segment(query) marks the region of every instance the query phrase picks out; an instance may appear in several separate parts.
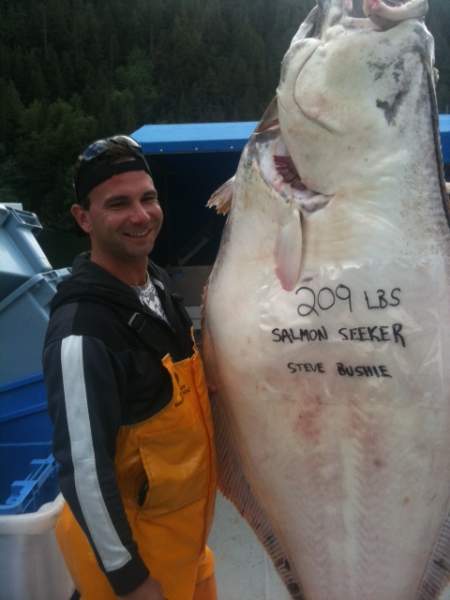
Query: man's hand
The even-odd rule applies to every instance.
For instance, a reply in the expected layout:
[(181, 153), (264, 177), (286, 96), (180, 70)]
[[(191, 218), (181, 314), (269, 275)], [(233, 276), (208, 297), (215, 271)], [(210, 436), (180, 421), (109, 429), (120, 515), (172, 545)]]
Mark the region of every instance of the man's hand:
[(162, 589), (159, 583), (155, 580), (150, 577), (148, 577), (141, 586), (132, 592), (124, 596), (120, 596), (121, 599), (126, 600), (169, 600), (164, 597)]

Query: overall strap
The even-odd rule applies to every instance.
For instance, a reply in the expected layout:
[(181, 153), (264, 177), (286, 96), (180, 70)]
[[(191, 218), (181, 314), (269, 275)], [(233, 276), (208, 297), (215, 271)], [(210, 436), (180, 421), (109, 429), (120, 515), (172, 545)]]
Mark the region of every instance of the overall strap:
[(146, 347), (154, 351), (158, 356), (161, 361), (167, 352), (163, 348), (164, 346), (158, 336), (155, 332), (155, 328), (151, 326), (146, 315), (140, 312), (131, 311), (125, 310), (121, 311), (125, 319), (127, 324), (136, 334)]

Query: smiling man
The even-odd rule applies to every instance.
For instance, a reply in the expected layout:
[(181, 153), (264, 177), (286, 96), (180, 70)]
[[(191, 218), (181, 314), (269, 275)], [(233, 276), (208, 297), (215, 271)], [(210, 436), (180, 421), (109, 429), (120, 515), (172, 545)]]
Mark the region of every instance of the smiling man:
[(162, 225), (163, 217), (149, 167), (138, 143), (126, 136), (116, 136), (93, 142), (78, 158), (74, 182), (76, 202), (70, 210), (78, 225), (90, 238), (91, 252), (76, 258), (71, 278), (61, 284), (53, 301), (43, 358), (50, 414), (54, 425), (54, 454), (60, 465), (60, 484), (66, 503), (56, 527), (57, 539), (82, 600), (110, 600), (118, 597), (130, 600), (216, 600), (216, 592), (212, 553), (205, 544), (213, 515), (216, 481), (211, 419), (202, 366), (193, 338), (191, 322), (178, 297), (171, 293), (169, 276), (148, 258)]

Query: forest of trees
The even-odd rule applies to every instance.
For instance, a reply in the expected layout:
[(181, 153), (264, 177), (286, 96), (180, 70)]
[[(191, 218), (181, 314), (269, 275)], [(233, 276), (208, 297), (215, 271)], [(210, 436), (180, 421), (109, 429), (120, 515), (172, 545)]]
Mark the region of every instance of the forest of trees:
[[(67, 204), (71, 202), (71, 168), (80, 149), (94, 138), (118, 132), (131, 132), (146, 123), (257, 120), (274, 93), (278, 81), (280, 62), (294, 32), (316, 0), (14, 0), (0, 0), (0, 201), (20, 201), (49, 225), (64, 227)], [(436, 40), (436, 64), (440, 72), (438, 95), (440, 112), (450, 112), (450, 0), (430, 0), (428, 24)]]

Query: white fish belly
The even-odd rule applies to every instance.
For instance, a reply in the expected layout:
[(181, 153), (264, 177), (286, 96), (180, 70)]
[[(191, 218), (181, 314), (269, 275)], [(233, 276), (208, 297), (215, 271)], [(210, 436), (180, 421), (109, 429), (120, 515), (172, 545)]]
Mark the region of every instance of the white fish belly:
[[(450, 312), (449, 308), (448, 235), (442, 211), (426, 215), (428, 226), (423, 228), (423, 215), (417, 214), (401, 229), (386, 227), (378, 241), (374, 233), (385, 217), (373, 215), (373, 229), (366, 213), (364, 230), (355, 210), (343, 238), (339, 225), (345, 203), (328, 207), (306, 225), (306, 249), (299, 283), (290, 293), (282, 289), (274, 272), (273, 253), (278, 227), (272, 200), (254, 172), (245, 183), (249, 190), (239, 189), (229, 226), (229, 239), (208, 288), (207, 318), (213, 341), (222, 400), (227, 407), (246, 476), (303, 585), (306, 600), (412, 600), (418, 597), (419, 586), (440, 529), (449, 511), (450, 433)], [(249, 205), (246, 194), (258, 196), (258, 204)], [(314, 243), (308, 241), (309, 229), (314, 228)]]

